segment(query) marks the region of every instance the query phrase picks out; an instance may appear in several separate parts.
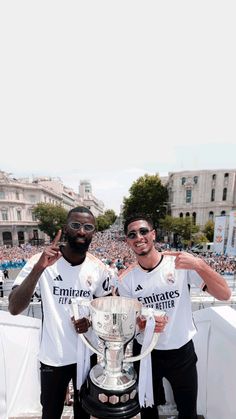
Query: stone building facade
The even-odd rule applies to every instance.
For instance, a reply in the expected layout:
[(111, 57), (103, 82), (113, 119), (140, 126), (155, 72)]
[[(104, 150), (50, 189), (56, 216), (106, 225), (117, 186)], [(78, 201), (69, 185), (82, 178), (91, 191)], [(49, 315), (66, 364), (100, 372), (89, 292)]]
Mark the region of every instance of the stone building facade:
[[(18, 179), (14, 178), (10, 175), (0, 170), (0, 245), (20, 245), (28, 242), (32, 242), (37, 244), (48, 240), (48, 237), (38, 229), (38, 223), (34, 216), (32, 211), (35, 205), (40, 202), (54, 204), (60, 204), (68, 211), (72, 208), (78, 205), (83, 205), (88, 206), (87, 196), (83, 197), (76, 193), (70, 188), (65, 186), (59, 178), (52, 178), (44, 177), (31, 179)], [(103, 213), (103, 203), (99, 206), (99, 201), (90, 194), (89, 207), (95, 216)]]
[(92, 187), (91, 182), (87, 179), (85, 179), (80, 181), (79, 188), (79, 195), (80, 197), (83, 201), (85, 206), (89, 208), (91, 210), (95, 217), (96, 217), (103, 214), (104, 212), (104, 203), (100, 200), (95, 197), (92, 192)]
[(169, 172), (168, 177), (163, 180), (168, 189), (169, 199), (168, 205), (169, 213), (174, 217), (184, 217), (188, 216), (193, 217), (194, 222), (203, 228), (208, 220), (215, 220), (216, 216), (225, 215), (228, 217), (231, 211), (236, 208), (236, 169), (233, 170), (225, 169), (220, 170), (207, 170), (191, 171)]

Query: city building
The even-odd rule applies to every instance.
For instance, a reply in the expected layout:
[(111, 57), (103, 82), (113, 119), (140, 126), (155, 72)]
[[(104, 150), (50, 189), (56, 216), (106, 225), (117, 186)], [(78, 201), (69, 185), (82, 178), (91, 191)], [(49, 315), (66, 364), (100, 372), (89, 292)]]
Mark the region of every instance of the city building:
[[(226, 230), (228, 227), (228, 223), (230, 212), (236, 209), (236, 169), (231, 170), (227, 169), (217, 170), (205, 170), (191, 171), (169, 172), (168, 177), (162, 178), (162, 183), (167, 187), (169, 199), (168, 206), (168, 212), (174, 217), (192, 217), (194, 223), (198, 225), (203, 229), (208, 220), (215, 222), (216, 217), (225, 215), (227, 220)], [(227, 239), (227, 229), (225, 238)]]
[(86, 179), (80, 181), (79, 188), (79, 195), (80, 197), (83, 201), (85, 206), (89, 208), (91, 210), (95, 217), (96, 217), (103, 214), (104, 212), (104, 203), (100, 200), (99, 200), (93, 195), (92, 190), (92, 186), (90, 181)]
[(78, 205), (84, 205), (90, 208), (95, 216), (102, 213), (104, 205), (91, 194), (91, 187), (89, 192), (81, 190), (81, 196), (70, 188), (64, 185), (59, 178), (43, 177), (31, 178), (14, 178), (8, 173), (0, 171), (0, 245), (19, 245), (30, 242), (34, 244), (44, 242), (49, 239), (38, 227), (38, 223), (33, 214), (33, 208), (38, 203), (43, 203), (58, 204), (63, 206), (68, 211), (72, 208)]
[(165, 182), (168, 190), (169, 198), (169, 209), (173, 217), (182, 217), (191, 216), (200, 227), (203, 228), (208, 220), (214, 220), (216, 216), (225, 215), (229, 215), (230, 211), (236, 208), (236, 169), (232, 170), (222, 170), (206, 170), (192, 171), (170, 172), (168, 175), (168, 180)]

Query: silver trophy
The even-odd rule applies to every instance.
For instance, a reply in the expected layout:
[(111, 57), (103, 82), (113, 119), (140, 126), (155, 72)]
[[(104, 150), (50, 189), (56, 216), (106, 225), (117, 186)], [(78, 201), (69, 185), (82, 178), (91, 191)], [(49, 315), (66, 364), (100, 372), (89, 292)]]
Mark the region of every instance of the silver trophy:
[[(140, 360), (150, 353), (157, 343), (158, 333), (153, 332), (153, 336), (149, 346), (143, 353), (137, 356), (129, 356), (132, 349), (132, 342), (137, 330), (137, 319), (141, 317), (145, 319), (156, 316), (165, 315), (163, 311), (150, 309), (143, 306), (138, 300), (124, 297), (103, 297), (97, 298), (91, 301), (81, 301), (80, 304), (85, 305), (89, 308), (89, 316), (93, 331), (98, 338), (100, 343), (97, 347), (89, 341), (86, 335), (80, 334), (83, 341), (93, 352), (97, 354), (100, 361), (90, 371), (87, 381), (83, 387), (81, 394), (83, 408), (92, 416), (100, 418), (109, 419), (113, 416), (119, 418), (128, 419), (138, 414), (140, 410), (138, 399), (138, 392), (136, 378), (136, 373), (133, 367), (133, 362)], [(72, 303), (75, 320), (78, 318), (78, 309), (77, 302), (73, 301)]]

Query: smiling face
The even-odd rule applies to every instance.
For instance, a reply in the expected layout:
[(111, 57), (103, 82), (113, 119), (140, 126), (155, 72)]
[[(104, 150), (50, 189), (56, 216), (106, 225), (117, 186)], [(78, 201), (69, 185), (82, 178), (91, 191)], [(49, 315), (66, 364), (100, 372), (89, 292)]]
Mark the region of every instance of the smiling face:
[(137, 256), (143, 256), (147, 255), (154, 249), (155, 231), (151, 225), (145, 220), (138, 220), (130, 223), (127, 228), (126, 237), (127, 243)]
[(83, 253), (87, 251), (91, 242), (92, 238), (95, 228), (95, 222), (94, 217), (90, 214), (86, 212), (72, 212), (69, 217), (66, 224), (65, 229), (65, 233), (67, 241), (72, 250), (76, 250), (79, 252)]

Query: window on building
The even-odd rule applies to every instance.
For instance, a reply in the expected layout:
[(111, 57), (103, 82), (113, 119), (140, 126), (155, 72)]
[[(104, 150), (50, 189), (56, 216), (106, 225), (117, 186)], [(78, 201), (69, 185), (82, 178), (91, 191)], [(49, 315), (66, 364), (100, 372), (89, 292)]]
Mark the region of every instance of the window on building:
[(39, 236), (38, 234), (38, 230), (36, 229), (34, 229), (33, 232), (33, 238), (34, 240), (38, 240)]
[(37, 221), (37, 219), (34, 213), (32, 213), (32, 221)]
[(199, 183), (198, 182), (198, 176), (194, 176), (194, 178), (193, 179), (195, 184)]
[(209, 220), (213, 221), (214, 216), (214, 212), (212, 211), (210, 211), (209, 214)]
[(193, 224), (196, 225), (196, 219), (197, 215), (196, 212), (193, 212), (192, 215)]
[(5, 199), (5, 192), (4, 191), (0, 191), (0, 199)]
[(215, 201), (215, 189), (212, 189), (211, 192), (211, 201)]
[(29, 195), (29, 201), (33, 203), (37, 202), (36, 201), (36, 196), (34, 195)]
[(216, 180), (216, 174), (213, 174), (212, 176), (212, 180)]
[(229, 177), (229, 173), (225, 173), (224, 176), (224, 185), (227, 186), (228, 184)]
[(183, 214), (182, 211), (179, 215), (180, 218), (183, 218)]
[(221, 216), (222, 216), (226, 215), (226, 211), (222, 210), (224, 211), (221, 211)]
[(186, 214), (186, 217), (189, 217), (190, 215), (190, 213), (188, 211)]
[(32, 220), (33, 221), (37, 221), (37, 219), (34, 213), (32, 208), (28, 210), (30, 220), (31, 218)]
[(21, 210), (17, 210), (17, 220), (20, 221), (21, 221), (22, 217), (21, 219)]
[(227, 188), (225, 188), (223, 189), (223, 193), (222, 200), (225, 201), (226, 201), (227, 197)]
[(19, 192), (16, 192), (16, 200), (19, 200), (20, 198)]
[(2, 216), (2, 220), (4, 221), (8, 221), (8, 211), (3, 209), (2, 210), (1, 212)]
[(24, 232), (22, 231), (18, 231), (18, 240), (19, 244), (24, 244), (25, 241), (24, 236)]
[(184, 185), (186, 181), (186, 178), (184, 177), (182, 177), (181, 182), (182, 185)]
[(192, 190), (191, 189), (187, 189), (186, 192), (186, 203), (191, 203), (192, 199)]
[(4, 245), (8, 245), (12, 246), (13, 245), (12, 240), (12, 233), (8, 231), (3, 231), (2, 233), (3, 243)]

